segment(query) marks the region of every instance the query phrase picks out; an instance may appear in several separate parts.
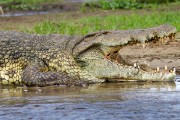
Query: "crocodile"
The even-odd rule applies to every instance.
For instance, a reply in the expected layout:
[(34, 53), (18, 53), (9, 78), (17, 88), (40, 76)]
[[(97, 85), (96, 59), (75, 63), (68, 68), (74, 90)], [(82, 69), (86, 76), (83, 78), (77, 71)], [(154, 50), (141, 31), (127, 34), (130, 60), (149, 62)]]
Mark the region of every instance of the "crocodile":
[(42, 35), (36, 34), (30, 34), (21, 32), (11, 31), (0, 31), (0, 83), (4, 85), (20, 84), (28, 86), (37, 86), (60, 85), (65, 85), (69, 86), (74, 85), (84, 85), (88, 84), (95, 83), (107, 82), (112, 80), (116, 82), (121, 80), (130, 81), (171, 81), (176, 77), (175, 71), (171, 72), (164, 71), (160, 72), (154, 72), (154, 70), (147, 70), (126, 61), (123, 57), (118, 54), (120, 49), (128, 45), (142, 44), (143, 45), (149, 42), (159, 41), (159, 40), (163, 41), (167, 39), (171, 40), (175, 39), (176, 28), (170, 25), (165, 24), (156, 27), (144, 29), (118, 30), (100, 31), (88, 34), (84, 36), (70, 36), (55, 34)]

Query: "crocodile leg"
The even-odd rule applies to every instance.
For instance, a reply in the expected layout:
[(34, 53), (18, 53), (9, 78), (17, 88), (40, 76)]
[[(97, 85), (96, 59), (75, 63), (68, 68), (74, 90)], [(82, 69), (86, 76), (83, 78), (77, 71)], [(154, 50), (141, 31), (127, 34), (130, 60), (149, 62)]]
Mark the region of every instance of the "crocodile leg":
[[(22, 75), (22, 81), (25, 85), (30, 86), (39, 86), (58, 85), (65, 85), (69, 86), (74, 85), (83, 86), (89, 83), (102, 82), (105, 80), (95, 78), (95, 77), (91, 75), (86, 71), (82, 70), (77, 64), (71, 54), (67, 53), (66, 54), (63, 50), (61, 51), (55, 52), (52, 56), (51, 55), (49, 60), (47, 56), (45, 61), (42, 60), (44, 59), (43, 57), (38, 60), (35, 62), (29, 65), (23, 70)], [(44, 52), (44, 55), (41, 54), (40, 56), (46, 56)]]
[(68, 85), (66, 86), (77, 85), (82, 86), (86, 85), (85, 82), (79, 81), (81, 80), (77, 77), (71, 77), (65, 72), (57, 72), (49, 71), (45, 72), (41, 70), (43, 69), (37, 64), (32, 64), (34, 65), (27, 66), (24, 70), (22, 74), (22, 82), (28, 86), (39, 86), (56, 85)]

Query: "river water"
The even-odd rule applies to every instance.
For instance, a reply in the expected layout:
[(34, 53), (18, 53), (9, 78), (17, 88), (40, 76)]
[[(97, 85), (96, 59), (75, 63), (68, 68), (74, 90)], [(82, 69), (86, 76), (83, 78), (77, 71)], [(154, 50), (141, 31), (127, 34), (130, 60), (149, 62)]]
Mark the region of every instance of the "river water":
[(124, 82), (122, 83), (114, 83), (96, 84), (85, 87), (69, 87), (59, 86), (41, 87), (43, 88), (35, 87), (20, 87), (0, 86), (0, 120), (22, 120), (26, 119), (41, 120), (100, 120), (109, 120), (107, 119), (115, 120), (119, 119), (124, 120), (160, 120), (179, 119), (180, 117), (179, 110), (180, 112), (180, 86), (176, 86), (173, 82), (169, 82), (141, 83)]

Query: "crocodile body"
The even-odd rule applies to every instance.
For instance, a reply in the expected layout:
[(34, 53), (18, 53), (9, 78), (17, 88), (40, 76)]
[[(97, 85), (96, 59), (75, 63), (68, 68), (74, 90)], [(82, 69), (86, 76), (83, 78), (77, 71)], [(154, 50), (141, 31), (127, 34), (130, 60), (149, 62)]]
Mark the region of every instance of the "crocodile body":
[[(75, 36), (51, 35), (42, 35), (28, 34), (19, 32), (11, 31), (0, 31), (0, 83), (5, 84), (24, 84), (30, 86), (36, 86), (59, 85), (82, 85), (87, 83), (91, 83), (104, 82), (109, 79), (119, 79), (145, 81), (149, 80), (160, 81), (171, 81), (175, 77), (175, 73), (160, 73), (148, 72), (135, 67), (113, 62), (112, 58), (112, 54), (119, 51), (122, 47), (130, 44), (143, 43), (149, 42), (153, 40), (157, 40), (168, 36), (171, 40), (173, 38), (176, 31), (175, 27), (168, 25), (163, 25), (154, 28), (144, 29), (129, 30), (111, 31), (102, 31), (94, 33), (89, 34), (83, 37)], [(121, 63), (124, 60), (120, 60)]]

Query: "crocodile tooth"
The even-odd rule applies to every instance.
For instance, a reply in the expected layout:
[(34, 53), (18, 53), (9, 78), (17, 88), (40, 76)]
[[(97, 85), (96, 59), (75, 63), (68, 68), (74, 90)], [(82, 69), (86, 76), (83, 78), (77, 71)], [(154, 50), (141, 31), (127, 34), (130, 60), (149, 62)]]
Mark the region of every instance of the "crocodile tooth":
[(156, 71), (157, 70), (158, 73), (160, 70), (158, 66), (157, 67)]
[(169, 41), (170, 41), (170, 40), (169, 36), (166, 36), (166, 40)]
[(166, 72), (167, 70), (167, 66), (166, 64), (164, 69), (165, 69)]
[(112, 63), (114, 63), (112, 61), (108, 59), (109, 62)]
[(140, 69), (140, 66), (138, 64), (137, 68)]
[(164, 44), (164, 38), (161, 38), (161, 43)]
[(174, 71), (170, 70), (169, 69), (169, 73), (172, 73)]
[(176, 73), (176, 68), (173, 68), (173, 73)]
[(137, 65), (138, 64), (134, 63), (134, 67), (137, 67)]

